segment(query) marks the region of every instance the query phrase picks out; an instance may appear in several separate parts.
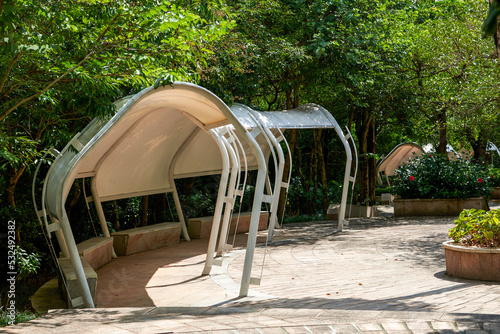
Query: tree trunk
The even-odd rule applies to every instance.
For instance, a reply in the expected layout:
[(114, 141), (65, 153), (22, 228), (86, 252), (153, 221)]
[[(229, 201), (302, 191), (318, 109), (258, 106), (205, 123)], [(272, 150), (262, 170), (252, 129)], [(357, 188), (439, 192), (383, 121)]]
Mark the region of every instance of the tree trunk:
[[(372, 124), (374, 116), (371, 112), (363, 108), (361, 112), (356, 113), (356, 132), (358, 140), (359, 150), (359, 159), (360, 161), (357, 179), (357, 183), (359, 186), (359, 196), (357, 201), (365, 205), (367, 200), (374, 198), (374, 187), (370, 187), (370, 179), (373, 173), (369, 172), (374, 168), (369, 167), (374, 164), (369, 160), (374, 158), (368, 153), (375, 153), (369, 151), (369, 140), (374, 140), (374, 138), (368, 136), (372, 128)], [(374, 146), (370, 143), (370, 150)]]
[(447, 156), (447, 120), (446, 109), (443, 109), (440, 114), (439, 117), (438, 121), (439, 129), (439, 137), (440, 141), (438, 146), (437, 149), (437, 153), (442, 155)]
[(82, 190), (79, 182), (75, 182), (73, 185), (72, 190), (72, 196), (66, 201), (65, 206), (66, 212), (71, 222), (71, 212), (73, 208), (77, 203), (79, 199), (81, 196)]
[(190, 196), (194, 187), (196, 180), (196, 178), (194, 177), (189, 177), (191, 178), (187, 178), (183, 179), (183, 183), (182, 192), (183, 195)]
[(467, 140), (471, 146), (474, 152), (473, 160), (478, 163), (486, 164), (486, 150), (488, 139), (487, 141), (487, 136), (482, 132), (480, 132), (476, 140), (475, 136), (472, 133), (472, 129), (468, 129), (464, 132), (466, 133)]
[(27, 165), (23, 165), (18, 169), (16, 169), (10, 166), (9, 167), (8, 169), (10, 170), (10, 175), (6, 189), (7, 198), (7, 202), (12, 206), (16, 206), (15, 199), (15, 189), (20, 178), (23, 173), (27, 167)]
[(375, 125), (375, 119), (370, 124), (370, 128), (368, 136), (368, 152), (372, 153), (368, 160), (369, 168), (369, 191), (367, 195), (370, 200), (370, 204), (373, 205), (375, 204), (375, 192), (377, 177), (377, 162), (375, 156), (377, 152), (376, 134)]
[(308, 183), (309, 189), (312, 189), (312, 212), (314, 215), (317, 211), (317, 166), (318, 162), (316, 142), (315, 137), (316, 139), (316, 135), (317, 129), (312, 130), (313, 138), (313, 142), (314, 144), (310, 159), (309, 178), (310, 183)]
[[(297, 140), (298, 133), (296, 129), (291, 129), (288, 141), (289, 149), (290, 149), (285, 158), (285, 161), (283, 177), (283, 182), (290, 183), (292, 179), (288, 179), (288, 175), (290, 174), (290, 170), (291, 166), (290, 161), (293, 156)], [(281, 190), (277, 214), (278, 218), (283, 217), (286, 205), (286, 192)], [(295, 94), (295, 99), (292, 103), (291, 94), (291, 89), (285, 92), (286, 98), (286, 109), (291, 109), (293, 105), (294, 109), (299, 106), (298, 94)]]
[[(498, 64), (500, 65), (500, 42), (499, 44), (500, 38), (500, 23), (499, 25), (500, 20), (500, 16), (498, 16), (497, 19), (497, 30), (493, 37), (494, 42), (497, 55)], [(489, 0), (489, 5), (491, 6), (493, 2), (493, 0)]]
[(141, 217), (141, 226), (147, 226), (148, 224), (148, 208), (149, 196), (143, 196), (142, 198)]
[(155, 196), (156, 200), (155, 217), (155, 221), (160, 222), (167, 221), (167, 206), (166, 202), (168, 199), (167, 200), (167, 195), (166, 193), (162, 193)]
[[(293, 155), (295, 148), (297, 140), (297, 130), (293, 128), (290, 132), (290, 136), (288, 142), (290, 150), (285, 157), (285, 161), (283, 177), (283, 182), (290, 183), (292, 179), (288, 179), (290, 172), (291, 165), (290, 163), (290, 159)], [(286, 191), (280, 191), (280, 197), (277, 214), (278, 214), (278, 218), (283, 217), (284, 212), (286, 204), (285, 202), (286, 198)]]
[(322, 204), (323, 202), (322, 208), (324, 213), (326, 214), (329, 204), (328, 197), (328, 193), (326, 169), (324, 154), (323, 153), (321, 140), (323, 132), (321, 128), (316, 131), (315, 142), (315, 146), (317, 150), (318, 163), (318, 167), (321, 178), (322, 190)]
[(115, 216), (116, 220), (115, 221), (114, 227), (116, 231), (120, 230), (120, 226), (119, 215), (117, 201), (115, 200), (114, 199)]

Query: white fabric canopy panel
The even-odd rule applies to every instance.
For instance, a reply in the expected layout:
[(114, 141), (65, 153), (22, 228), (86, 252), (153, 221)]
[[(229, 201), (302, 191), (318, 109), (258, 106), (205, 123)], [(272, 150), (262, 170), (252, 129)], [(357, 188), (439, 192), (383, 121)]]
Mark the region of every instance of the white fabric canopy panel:
[[(344, 190), (348, 188), (351, 154), (345, 138), (337, 123), (330, 113), (320, 106), (309, 104), (293, 110), (278, 112), (257, 112), (240, 104), (230, 108), (210, 91), (192, 84), (178, 83), (170, 86), (146, 89), (133, 96), (116, 102), (118, 111), (109, 121), (95, 119), (59, 153), (46, 176), (42, 198), (43, 219), (49, 216), (51, 224), (45, 220), (49, 234), (55, 232), (64, 255), (70, 258), (80, 285), (81, 295), (80, 302), (87, 307), (94, 306), (64, 206), (67, 197), (74, 180), (81, 178), (92, 178), (92, 195), (104, 235), (109, 236), (101, 202), (118, 199), (162, 193), (172, 193), (185, 239), (189, 240), (174, 180), (185, 177), (222, 174), (216, 209), (227, 199), (226, 188), (230, 179), (230, 167), (233, 172), (243, 165), (258, 171), (256, 181), (247, 251), (240, 295), (244, 296), (248, 291), (259, 216), (263, 199), (271, 203), (279, 194), (280, 186), (265, 198), (264, 191), (268, 157), (278, 148), (273, 143), (276, 138), (282, 139), (280, 129), (319, 128), (335, 128), (346, 148), (346, 176)], [(227, 137), (229, 132), (234, 133), (243, 148), (244, 154), (238, 154), (240, 161), (236, 161)], [(254, 129), (258, 127), (268, 135), (258, 136)], [(339, 225), (343, 220), (343, 213), (339, 219)], [(343, 196), (344, 207), (347, 196)], [(222, 208), (218, 214), (222, 217)]]

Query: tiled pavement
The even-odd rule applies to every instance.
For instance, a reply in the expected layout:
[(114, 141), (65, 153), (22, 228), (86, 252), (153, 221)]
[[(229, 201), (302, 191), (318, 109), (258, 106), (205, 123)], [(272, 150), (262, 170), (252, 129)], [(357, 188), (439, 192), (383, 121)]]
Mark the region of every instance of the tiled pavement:
[[(201, 276), (207, 240), (195, 240), (157, 250), (118, 259), (99, 270), (97, 310), (55, 310), (43, 317), (30, 322), (5, 329), (5, 333), (192, 333), (201, 332), (224, 333), (479, 333), (500, 334), (500, 283), (456, 279), (446, 275), (444, 255), (441, 243), (447, 239), (447, 231), (453, 224), (453, 218), (426, 217), (422, 218), (384, 218), (352, 219), (349, 226), (340, 233), (335, 232), (336, 224), (329, 222), (304, 223), (287, 225), (268, 247), (261, 246), (257, 249), (254, 264), (253, 276), (262, 276), (261, 285), (252, 285), (248, 298), (237, 298), (244, 257), (242, 250), (237, 247), (226, 258), (222, 267), (215, 267), (210, 276)], [(242, 245), (243, 239), (239, 235), (238, 242)]]

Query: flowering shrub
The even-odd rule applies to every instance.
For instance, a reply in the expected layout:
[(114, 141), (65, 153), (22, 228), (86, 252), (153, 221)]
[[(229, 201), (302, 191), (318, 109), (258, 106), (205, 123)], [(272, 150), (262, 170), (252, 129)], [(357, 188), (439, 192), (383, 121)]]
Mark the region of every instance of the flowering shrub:
[(466, 246), (491, 247), (500, 247), (500, 209), (488, 211), (471, 209), (469, 210), (463, 210), (458, 218), (455, 222), (455, 226), (449, 232), (449, 236), (456, 242)]
[(491, 186), (496, 187), (500, 187), (500, 168), (492, 168), (491, 170), (490, 168)]
[(461, 159), (448, 161), (445, 156), (435, 155), (431, 154), (413, 158), (396, 170), (396, 175), (393, 186), (394, 193), (405, 199), (440, 199), (461, 198), (461, 199), (484, 196), (488, 198), (491, 194), (491, 175), (485, 170), (483, 166)]

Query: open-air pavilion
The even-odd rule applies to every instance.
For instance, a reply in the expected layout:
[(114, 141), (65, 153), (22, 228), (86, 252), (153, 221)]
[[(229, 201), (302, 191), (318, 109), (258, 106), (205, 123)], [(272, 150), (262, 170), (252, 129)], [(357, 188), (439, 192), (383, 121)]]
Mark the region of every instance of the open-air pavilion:
[(403, 143), (398, 145), (390, 152), (386, 156), (379, 160), (377, 167), (377, 173), (379, 178), (379, 182), (382, 183), (382, 177), (385, 176), (388, 187), (390, 184), (389, 177), (395, 175), (395, 170), (410, 159), (411, 157), (418, 156), (424, 153), (424, 149), (417, 144), (413, 143)]
[[(257, 174), (240, 291), (240, 296), (246, 296), (252, 280), (252, 263), (261, 208), (264, 202), (270, 207), (268, 237), (271, 241), (278, 220), (276, 216), (280, 191), (287, 189), (289, 177), (283, 178), (285, 158), (280, 142), (284, 140), (282, 130), (291, 129), (334, 128), (345, 148), (346, 162), (341, 208), (339, 216), (339, 231), (344, 221), (348, 184), (354, 179), (350, 175), (352, 156), (346, 137), (332, 115), (322, 107), (314, 104), (307, 104), (295, 109), (276, 112), (258, 112), (238, 103), (230, 108), (214, 94), (200, 86), (184, 83), (177, 83), (170, 86), (146, 89), (134, 95), (118, 101), (116, 114), (108, 120), (95, 119), (69, 142), (61, 152), (55, 152), (56, 158), (46, 176), (43, 188), (41, 206), (37, 205), (34, 193), (35, 207), (48, 232), (49, 239), (55, 233), (63, 258), (69, 259), (74, 271), (80, 292), (80, 296), (70, 296), (71, 306), (94, 307), (94, 303), (74, 238), (72, 228), (65, 209), (65, 202), (73, 182), (78, 179), (90, 179), (92, 196), (85, 199), (93, 202), (97, 212), (104, 237), (110, 238), (102, 202), (138, 196), (168, 193), (173, 197), (184, 240), (190, 240), (175, 183), (175, 179), (217, 174), (221, 175), (216, 204), (203, 274), (209, 274), (215, 257), (220, 256), (227, 235), (228, 223), (234, 204), (243, 194), (247, 171), (256, 170)], [(267, 173), (271, 157), (274, 161), (275, 173)], [(274, 175), (274, 180), (269, 180), (269, 175)]]

